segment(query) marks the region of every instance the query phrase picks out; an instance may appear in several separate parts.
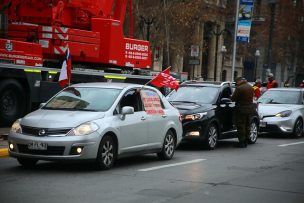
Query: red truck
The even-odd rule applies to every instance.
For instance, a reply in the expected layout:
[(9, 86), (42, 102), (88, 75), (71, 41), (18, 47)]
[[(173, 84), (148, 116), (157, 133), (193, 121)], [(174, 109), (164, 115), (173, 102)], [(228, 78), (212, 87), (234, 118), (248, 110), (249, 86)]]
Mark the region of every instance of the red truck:
[[(150, 45), (148, 41), (133, 39), (133, 29), (132, 0), (0, 0), (0, 73), (0, 125), (8, 125), (31, 110), (47, 100), (61, 89), (57, 83), (61, 65), (68, 47), (72, 57), (72, 83), (116, 80), (126, 82), (144, 83), (152, 77), (146, 76), (122, 73), (144, 72), (151, 68), (151, 56)], [(127, 11), (129, 9), (130, 17), (129, 37), (124, 37), (123, 28)]]

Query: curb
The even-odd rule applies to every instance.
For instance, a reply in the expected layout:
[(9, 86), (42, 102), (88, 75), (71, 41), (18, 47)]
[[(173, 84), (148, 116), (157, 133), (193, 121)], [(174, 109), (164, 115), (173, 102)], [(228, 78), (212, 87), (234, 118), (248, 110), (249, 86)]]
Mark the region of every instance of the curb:
[(1, 149), (0, 150), (0, 158), (3, 157), (7, 157), (8, 155), (8, 148), (3, 148)]

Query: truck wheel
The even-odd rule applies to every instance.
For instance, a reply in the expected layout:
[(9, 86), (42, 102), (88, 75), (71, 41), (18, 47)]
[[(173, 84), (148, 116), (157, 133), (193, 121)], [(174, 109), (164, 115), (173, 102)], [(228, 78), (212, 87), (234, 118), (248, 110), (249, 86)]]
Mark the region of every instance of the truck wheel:
[(25, 112), (26, 106), (26, 97), (24, 91), (22, 87), (16, 80), (10, 79), (9, 80), (5, 80), (0, 83), (0, 120), (2, 121), (0, 125), (4, 125), (3, 126), (12, 124), (15, 120), (23, 116)]

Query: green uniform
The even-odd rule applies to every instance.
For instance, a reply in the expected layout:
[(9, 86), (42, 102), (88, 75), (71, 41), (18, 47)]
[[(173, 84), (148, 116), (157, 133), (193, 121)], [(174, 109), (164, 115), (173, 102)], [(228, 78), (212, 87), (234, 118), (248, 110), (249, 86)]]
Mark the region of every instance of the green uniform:
[(253, 112), (253, 99), (254, 91), (251, 85), (250, 85), (246, 82), (242, 82), (236, 89), (232, 96), (232, 101), (236, 101), (235, 117), (237, 130), (238, 138), (240, 143), (245, 143), (249, 140), (250, 132), (250, 127), (251, 119)]

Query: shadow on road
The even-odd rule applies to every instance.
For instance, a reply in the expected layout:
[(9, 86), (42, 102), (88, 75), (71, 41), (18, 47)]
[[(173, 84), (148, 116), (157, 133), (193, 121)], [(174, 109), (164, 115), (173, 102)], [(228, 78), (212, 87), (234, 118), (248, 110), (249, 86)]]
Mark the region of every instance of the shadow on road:
[(139, 168), (147, 164), (152, 163), (164, 163), (164, 161), (159, 160), (155, 154), (147, 154), (149, 155), (144, 155), (132, 157), (124, 158), (116, 160), (114, 167), (112, 169), (104, 171), (98, 171), (95, 166), (93, 161), (87, 162), (70, 162), (72, 161), (64, 162), (59, 162), (39, 161), (35, 167), (31, 168), (25, 168), (19, 165), (17, 161), (15, 163), (15, 167), (8, 168), (1, 171), (8, 174), (13, 173), (17, 173), (21, 175), (26, 175), (29, 173), (43, 174), (44, 173), (49, 174), (50, 172), (54, 173), (71, 172), (74, 174), (81, 173), (81, 174), (86, 173), (102, 172), (104, 173), (113, 172), (117, 169), (121, 170), (122, 169), (127, 168), (129, 169), (133, 167)]

